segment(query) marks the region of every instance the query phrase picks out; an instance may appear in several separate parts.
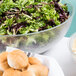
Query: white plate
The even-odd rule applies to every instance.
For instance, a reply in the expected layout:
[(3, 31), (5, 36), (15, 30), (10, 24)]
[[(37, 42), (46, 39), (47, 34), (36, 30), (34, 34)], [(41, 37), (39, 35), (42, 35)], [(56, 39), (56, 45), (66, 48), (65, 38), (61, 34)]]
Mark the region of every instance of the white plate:
[[(37, 54), (33, 54), (34, 56), (34, 57), (38, 58), (41, 62), (49, 68), (49, 75), (47, 76), (64, 76), (64, 74), (61, 68), (57, 62), (54, 58), (42, 55)], [(9, 52), (14, 50), (18, 48), (15, 48), (7, 47), (6, 51), (8, 51)]]
[(38, 58), (41, 62), (49, 68), (49, 75), (47, 76), (64, 76), (64, 74), (61, 68), (57, 62), (54, 58), (42, 55), (35, 54), (34, 58), (35, 57)]

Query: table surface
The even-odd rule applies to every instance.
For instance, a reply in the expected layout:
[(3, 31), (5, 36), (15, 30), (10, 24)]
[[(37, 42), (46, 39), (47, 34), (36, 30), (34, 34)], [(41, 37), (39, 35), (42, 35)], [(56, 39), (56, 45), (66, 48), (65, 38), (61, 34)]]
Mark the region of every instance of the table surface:
[[(71, 53), (68, 47), (69, 38), (64, 37), (58, 44), (57, 42), (57, 45), (53, 48), (49, 50), (51, 51), (46, 52), (45, 55), (54, 57), (58, 62), (62, 69), (65, 75), (66, 76), (76, 76), (76, 64), (72, 57)], [(60, 47), (59, 48), (59, 46), (60, 46)]]

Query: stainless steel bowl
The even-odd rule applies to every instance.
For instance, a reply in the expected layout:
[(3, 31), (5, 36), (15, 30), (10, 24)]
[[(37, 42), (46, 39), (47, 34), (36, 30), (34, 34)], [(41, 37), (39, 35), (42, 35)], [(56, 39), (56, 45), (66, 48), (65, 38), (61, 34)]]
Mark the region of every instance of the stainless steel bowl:
[(28, 34), (22, 35), (13, 35), (9, 36), (9, 35), (0, 36), (0, 52), (6, 50), (6, 47), (9, 47), (7, 46), (11, 47), (15, 47), (21, 49), (25, 51), (36, 53), (40, 53), (44, 52), (53, 47), (54, 47), (61, 38), (64, 37), (64, 36), (69, 28), (72, 21), (73, 16), (74, 14), (74, 10), (72, 4), (65, 0), (62, 0), (63, 5), (65, 3), (66, 3), (69, 9), (70, 15), (69, 19), (68, 19), (63, 23), (57, 26), (50, 29), (49, 29), (42, 31)]

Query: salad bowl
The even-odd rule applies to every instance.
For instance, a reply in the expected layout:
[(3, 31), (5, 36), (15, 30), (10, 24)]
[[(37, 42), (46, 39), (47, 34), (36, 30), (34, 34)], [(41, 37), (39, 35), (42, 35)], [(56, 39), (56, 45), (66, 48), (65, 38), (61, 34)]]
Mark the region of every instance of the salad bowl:
[(61, 3), (66, 4), (67, 4), (69, 13), (70, 15), (68, 19), (64, 22), (57, 26), (55, 26), (51, 28), (36, 32), (32, 33), (25, 34), (11, 35), (0, 35), (0, 52), (6, 50), (6, 47), (12, 47), (21, 49), (25, 51), (25, 50), (29, 52), (38, 53), (42, 53), (50, 49), (51, 48), (53, 48), (59, 40), (63, 37), (64, 37), (64, 36), (68, 30), (72, 21), (72, 20), (74, 13), (74, 9), (70, 2), (66, 1), (67, 0), (62, 0)]

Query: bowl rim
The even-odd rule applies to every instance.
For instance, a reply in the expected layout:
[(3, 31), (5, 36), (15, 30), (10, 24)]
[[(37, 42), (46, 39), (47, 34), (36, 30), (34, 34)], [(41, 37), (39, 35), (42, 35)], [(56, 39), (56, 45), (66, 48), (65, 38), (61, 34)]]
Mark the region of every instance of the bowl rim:
[[(0, 37), (4, 37), (17, 36), (27, 36), (40, 33), (45, 32), (51, 30), (52, 30), (63, 25), (69, 21), (74, 15), (75, 11), (75, 9), (71, 2), (66, 0), (62, 0), (68, 3), (66, 4), (70, 4), (72, 8), (72, 13), (70, 17), (64, 22), (59, 25), (53, 27), (48, 29), (36, 32), (26, 34), (22, 34), (12, 35), (0, 35)], [(61, 2), (62, 2), (62, 1), (61, 0)]]
[(72, 45), (75, 38), (76, 40), (76, 32), (70, 37), (69, 44), (69, 49), (71, 52), (71, 53), (76, 55), (76, 53), (72, 52)]

